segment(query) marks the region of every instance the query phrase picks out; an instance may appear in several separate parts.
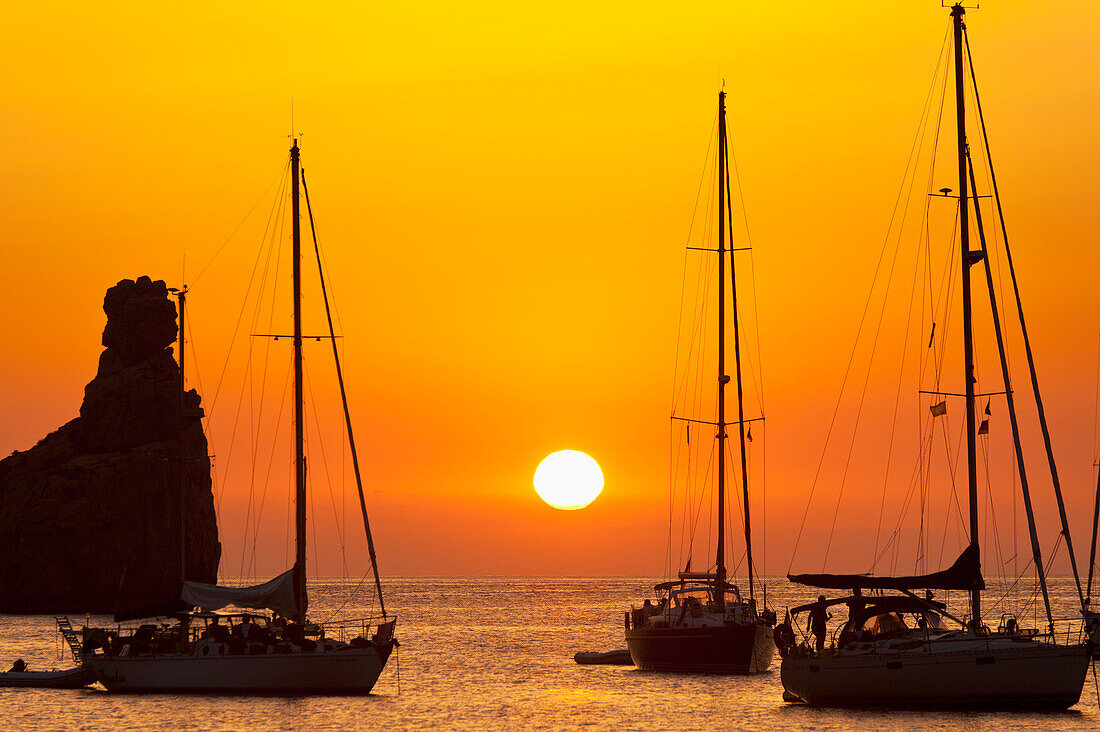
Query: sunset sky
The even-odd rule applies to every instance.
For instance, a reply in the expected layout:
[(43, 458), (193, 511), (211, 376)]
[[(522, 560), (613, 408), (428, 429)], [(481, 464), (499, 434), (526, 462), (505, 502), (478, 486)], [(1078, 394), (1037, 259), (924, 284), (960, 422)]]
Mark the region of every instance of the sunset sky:
[[(18, 5), (6, 9), (2, 114), (0, 321), (0, 452), (24, 449), (76, 414), (101, 348), (103, 294), (115, 281), (147, 274), (176, 287), (186, 278), (196, 359), (188, 384), (203, 393), (216, 468), (225, 575), (242, 567), (249, 485), (241, 444), (227, 469), (251, 304), (216, 404), (210, 408), (289, 145), (292, 113), (339, 313), (349, 390), (383, 574), (662, 574), (669, 530), (669, 423), (686, 242), (723, 80), (751, 235), (766, 409), (766, 536), (756, 551), (766, 573), (785, 573), (949, 18), (932, 0), (920, 3), (642, 3), (190, 4)], [(1086, 553), (1095, 478), (1095, 399), (1100, 313), (1097, 217), (1100, 5), (1082, 0), (1051, 4), (989, 0), (966, 18), (1032, 341), (1079, 554)], [(358, 576), (366, 566), (350, 470), (340, 471), (339, 404), (326, 343), (309, 343), (305, 352), (336, 496), (330, 499), (316, 451), (310, 461), (321, 574), (343, 574), (332, 516), (344, 513), (349, 572)], [(833, 571), (865, 571), (883, 483), (857, 451), (830, 555)], [(579, 511), (552, 510), (534, 492), (531, 475), (547, 453), (582, 450), (600, 462), (607, 486), (593, 504)], [(275, 461), (254, 574), (282, 571), (291, 453)], [(823, 476), (793, 568), (818, 572), (836, 501)], [(1055, 535), (1048, 482), (1035, 470), (1045, 546)], [(276, 407), (290, 353), (282, 340), (270, 345)], [(895, 388), (869, 388), (864, 414), (893, 410)], [(279, 281), (276, 333), (289, 329), (289, 269)], [(306, 295), (306, 332), (324, 332), (323, 312), (312, 288)], [(959, 392), (962, 380), (949, 352), (943, 386)], [(999, 513), (1002, 546), (1011, 544), (1008, 498)], [(945, 165), (934, 187), (956, 187), (954, 171)], [(984, 358), (981, 373), (996, 374), (996, 360)], [(1017, 392), (1027, 393), (1025, 372), (1016, 371)], [(1008, 419), (992, 422), (1004, 438)]]

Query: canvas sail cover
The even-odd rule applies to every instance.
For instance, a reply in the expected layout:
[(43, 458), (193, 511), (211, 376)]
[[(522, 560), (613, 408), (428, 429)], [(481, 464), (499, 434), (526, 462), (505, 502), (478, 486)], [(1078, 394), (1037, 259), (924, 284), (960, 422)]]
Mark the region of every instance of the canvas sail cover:
[(914, 576), (884, 577), (865, 575), (804, 574), (796, 575), (788, 574), (788, 579), (793, 582), (813, 587), (835, 589), (884, 589), (905, 590), (918, 589), (969, 590), (986, 588), (981, 574), (979, 548), (972, 544), (967, 547), (950, 568), (935, 573)]
[(263, 584), (247, 587), (226, 587), (189, 581), (184, 583), (181, 595), (184, 602), (204, 610), (213, 611), (232, 605), (240, 608), (272, 610), (286, 617), (293, 617), (297, 615), (297, 607), (294, 589), (294, 571), (291, 569)]

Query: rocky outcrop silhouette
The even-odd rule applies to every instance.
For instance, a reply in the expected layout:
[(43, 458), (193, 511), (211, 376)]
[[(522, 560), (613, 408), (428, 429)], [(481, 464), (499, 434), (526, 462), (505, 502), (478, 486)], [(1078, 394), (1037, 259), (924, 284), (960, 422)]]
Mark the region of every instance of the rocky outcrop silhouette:
[[(121, 282), (107, 290), (103, 307), (107, 317), (97, 375), (86, 387), (79, 416), (40, 440), (35, 446), (0, 460), (0, 612), (19, 613), (80, 612), (105, 613), (157, 605), (177, 596), (180, 588), (181, 525), (186, 535), (186, 579), (216, 582), (220, 551), (211, 483), (208, 447), (201, 423), (200, 397), (194, 389), (186, 392), (181, 420), (180, 373), (171, 348), (177, 333), (175, 306), (164, 283), (145, 276)], [(179, 470), (185, 471), (182, 495)]]

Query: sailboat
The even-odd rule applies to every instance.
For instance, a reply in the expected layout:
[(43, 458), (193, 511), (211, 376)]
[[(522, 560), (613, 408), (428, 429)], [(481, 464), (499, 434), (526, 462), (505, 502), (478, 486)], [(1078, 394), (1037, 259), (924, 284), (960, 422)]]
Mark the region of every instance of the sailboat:
[[(293, 567), (265, 584), (249, 587), (228, 587), (183, 581), (179, 601), (188, 609), (175, 613), (176, 626), (145, 624), (130, 632), (107, 628), (84, 628), (80, 645), (83, 663), (110, 692), (280, 693), (285, 694), (370, 693), (396, 645), (395, 618), (386, 613), (373, 542), (366, 511), (355, 445), (337, 350), (333, 348), (370, 557), (382, 617), (316, 625), (309, 620), (306, 566), (306, 469), (302, 347), (300, 189), (306, 189), (297, 139), (290, 148), (293, 266), (293, 359), (295, 414), (295, 559)], [(177, 292), (180, 304), (180, 372), (183, 379), (183, 319), (187, 288)], [(321, 283), (332, 342), (335, 336), (322, 272)], [(216, 612), (227, 607), (237, 608), (232, 612)]]
[[(749, 505), (746, 424), (744, 412), (740, 337), (735, 270), (733, 262), (732, 211), (726, 125), (726, 92), (720, 91), (717, 128), (718, 224), (717, 249), (707, 250), (717, 254), (717, 310), (718, 314), (717, 383), (717, 421), (713, 422), (673, 415), (673, 420), (713, 426), (717, 443), (717, 547), (714, 571), (692, 572), (689, 565), (673, 579), (656, 585), (657, 600), (625, 613), (627, 647), (634, 664), (643, 671), (749, 674), (767, 671), (774, 653), (773, 629), (776, 615), (765, 606), (757, 607)], [(742, 598), (739, 588), (730, 582), (727, 572), (725, 535), (727, 478), (725, 463), (728, 435), (727, 428), (736, 424), (739, 431), (748, 595)], [(726, 372), (726, 257), (730, 259), (730, 279), (733, 295), (734, 346), (738, 420), (733, 422), (726, 421), (726, 389), (732, 379)]]
[[(961, 255), (962, 342), (965, 394), (930, 393), (964, 397), (969, 520), (969, 543), (952, 567), (935, 573), (911, 576), (788, 574), (790, 581), (811, 587), (853, 591), (851, 596), (811, 603), (791, 609), (793, 616), (809, 610), (823, 620), (828, 607), (845, 604), (849, 614), (832, 647), (825, 648), (823, 621), (816, 650), (796, 644), (792, 629), (785, 627), (780, 646), (782, 679), (786, 699), (815, 705), (936, 706), (1061, 709), (1074, 705), (1080, 697), (1093, 645), (1084, 637), (1073, 643), (1071, 630), (1056, 633), (1022, 452), (1014, 400), (981, 209), (975, 202), (972, 209), (981, 248), (971, 249), (971, 201), (977, 199), (976, 182), (966, 132), (964, 73), (970, 59), (961, 3), (951, 7), (957, 128), (958, 202), (957, 232)], [(986, 588), (981, 569), (976, 435), (982, 433), (976, 422), (975, 375), (971, 293), (971, 267), (983, 263), (1000, 361), (1001, 375), (1014, 441), (1014, 452), (1028, 523), (1034, 564), (1045, 605), (1047, 629), (1022, 629), (1014, 615), (1005, 613), (995, 631), (984, 623), (981, 592)], [(1016, 302), (1031, 372), (1033, 387), (1070, 560), (1076, 578), (1076, 565), (1020, 303), (1016, 288)], [(934, 599), (931, 590), (961, 590), (968, 594), (969, 614), (960, 618), (949, 613), (945, 604)], [(995, 179), (991, 174), (997, 211), (1003, 227)], [(971, 65), (972, 92), (977, 100), (976, 82)], [(979, 100), (978, 112), (985, 135)], [(1007, 254), (1007, 233), (1002, 240)]]

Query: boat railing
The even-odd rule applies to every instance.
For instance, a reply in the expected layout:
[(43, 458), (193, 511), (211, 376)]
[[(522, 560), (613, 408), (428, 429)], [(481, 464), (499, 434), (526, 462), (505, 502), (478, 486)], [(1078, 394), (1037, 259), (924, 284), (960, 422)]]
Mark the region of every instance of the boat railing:
[[(1088, 642), (1090, 638), (1087, 620), (1080, 617), (1055, 618), (1053, 628), (1046, 630), (1016, 626), (1013, 630), (1002, 617), (1001, 626), (994, 632), (987, 625), (977, 637), (992, 640), (998, 638), (1011, 637), (1024, 638), (1040, 643), (1054, 645), (1076, 645)], [(965, 632), (942, 629), (915, 627), (908, 630), (914, 634), (923, 634), (923, 647), (925, 651), (931, 652), (931, 640), (942, 649), (942, 644), (963, 643), (973, 643), (976, 636)], [(847, 625), (845, 621), (830, 632), (830, 643), (827, 650), (833, 652), (841, 647), (841, 638)], [(873, 644), (869, 650), (873, 653), (878, 651), (881, 644), (889, 639), (881, 637), (869, 637), (864, 641)], [(808, 652), (812, 645), (812, 639), (806, 631), (800, 633), (803, 648)], [(896, 652), (896, 648), (888, 647), (887, 652)]]
[[(346, 642), (356, 637), (368, 638), (384, 625), (390, 623), (396, 623), (397, 615), (370, 615), (353, 618), (341, 618), (314, 624), (323, 630), (325, 637), (342, 642)], [(392, 634), (392, 624), (389, 630)]]

